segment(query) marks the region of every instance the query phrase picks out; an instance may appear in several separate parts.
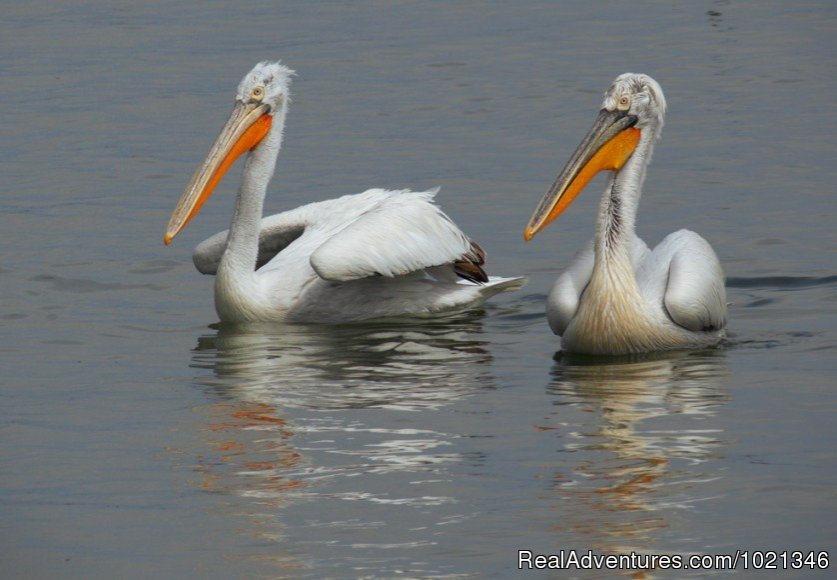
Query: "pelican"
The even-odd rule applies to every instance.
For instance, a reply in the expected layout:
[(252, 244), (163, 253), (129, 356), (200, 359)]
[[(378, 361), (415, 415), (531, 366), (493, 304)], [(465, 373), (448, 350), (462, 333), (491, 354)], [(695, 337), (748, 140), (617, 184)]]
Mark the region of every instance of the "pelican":
[(722, 267), (710, 244), (696, 233), (684, 229), (670, 234), (652, 250), (635, 234), (635, 223), (642, 186), (655, 142), (663, 127), (666, 103), (661, 87), (648, 75), (627, 73), (618, 76), (605, 93), (602, 107), (594, 124), (553, 184), (545, 194), (525, 229), (524, 238), (528, 241), (565, 210), (595, 174), (602, 170), (612, 171), (600, 203), (594, 239), (577, 254), (555, 283), (548, 297), (546, 309), (549, 324), (554, 333), (560, 335), (562, 350), (576, 353), (613, 355), (709, 346), (723, 339), (726, 320), (726, 300)]
[(200, 243), (194, 251), (193, 260), (200, 273), (215, 275), (215, 307), (221, 321), (240, 322), (273, 321), (342, 322), (399, 316), (430, 316), (475, 306), (497, 293), (522, 287), (524, 278), (488, 277), (483, 269), (485, 254), (432, 202), (437, 190), (418, 192), (376, 189), (307, 205), (262, 219), (263, 203), (281, 145), (289, 100), (289, 88), (293, 71), (276, 61), (258, 63), (239, 83), (233, 111), (203, 163), (197, 169), (169, 220), (163, 243), (167, 245), (197, 213), (239, 155), (248, 154), (230, 228)]

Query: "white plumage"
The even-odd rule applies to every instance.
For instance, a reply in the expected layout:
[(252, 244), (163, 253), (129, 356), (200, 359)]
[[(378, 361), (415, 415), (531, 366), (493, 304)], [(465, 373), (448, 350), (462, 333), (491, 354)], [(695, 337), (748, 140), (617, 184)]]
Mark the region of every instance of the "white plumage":
[(195, 215), (224, 172), (242, 152), (249, 152), (230, 230), (215, 235), (199, 245), (192, 256), (199, 272), (216, 275), (215, 300), (218, 316), (225, 321), (272, 321), (339, 322), (403, 316), (431, 316), (476, 306), (496, 293), (521, 287), (525, 279), (488, 277), (482, 269), (485, 254), (433, 202), (436, 191), (419, 192), (372, 189), (362, 193), (310, 204), (262, 219), (263, 200), (281, 144), (291, 71), (278, 63), (260, 63), (244, 77), (239, 87), (234, 111), (203, 165), (198, 169), (172, 216), (166, 236), (166, 244)]
[(598, 119), (542, 201), (527, 226), (525, 237), (529, 240), (566, 208), (597, 171), (604, 169), (613, 171), (600, 205), (595, 238), (579, 252), (555, 283), (547, 301), (547, 316), (551, 329), (562, 338), (562, 349), (569, 352), (609, 355), (708, 346), (723, 339), (726, 322), (726, 302), (723, 271), (715, 253), (707, 241), (693, 231), (681, 230), (670, 234), (652, 251), (635, 233), (635, 221), (642, 185), (655, 142), (662, 129), (666, 106), (661, 87), (649, 76), (627, 73), (617, 78), (606, 93)]

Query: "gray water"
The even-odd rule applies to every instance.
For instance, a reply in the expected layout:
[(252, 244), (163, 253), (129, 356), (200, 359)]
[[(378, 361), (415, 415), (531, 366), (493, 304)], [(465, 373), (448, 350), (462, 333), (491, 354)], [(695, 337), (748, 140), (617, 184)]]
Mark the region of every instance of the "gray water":
[[(2, 251), (0, 266), (0, 574), (4, 577), (505, 577), (516, 574), (518, 548), (546, 554), (572, 549), (596, 553), (727, 554), (737, 550), (831, 550), (837, 537), (835, 351), (835, 38), (837, 11), (833, 2), (709, 1), (681, 2), (275, 2), (131, 3), (94, 1), (5, 3), (0, 20), (0, 148)], [(212, 302), (212, 280), (193, 271), (190, 247), (229, 224), (236, 172), (170, 248), (161, 242), (170, 211), (229, 113), (237, 81), (257, 60), (278, 58), (298, 70), (285, 144), (267, 202), (268, 213), (372, 187), (443, 188), (437, 200), (459, 225), (487, 249), (490, 274), (530, 276), (526, 289), (494, 299), (483, 309), (438, 322), (388, 325), (218, 328)], [(729, 338), (719, 349), (623, 359), (574, 359), (563, 355), (543, 316), (544, 300), (554, 278), (591, 234), (601, 177), (546, 232), (524, 245), (521, 232), (536, 204), (589, 126), (611, 78), (626, 71), (651, 73), (664, 87), (670, 111), (646, 184), (637, 228), (650, 245), (682, 226), (702, 233), (716, 249), (728, 274)]]

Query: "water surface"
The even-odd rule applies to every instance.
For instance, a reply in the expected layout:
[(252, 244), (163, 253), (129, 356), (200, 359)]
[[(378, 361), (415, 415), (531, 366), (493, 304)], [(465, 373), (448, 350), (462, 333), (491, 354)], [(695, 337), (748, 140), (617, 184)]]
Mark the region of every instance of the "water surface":
[[(0, 346), (3, 404), (0, 411), (0, 571), (4, 577), (507, 577), (516, 569), (517, 550), (724, 554), (740, 550), (831, 550), (837, 537), (834, 260), (835, 8), (831, 2), (718, 2), (547, 2), (430, 4), (423, 2), (208, 2), (193, 8), (174, 3), (47, 2), (4, 7), (0, 28), (3, 49), (0, 166), (3, 175)], [(216, 325), (210, 280), (192, 270), (190, 246), (228, 225), (236, 172), (171, 248), (160, 243), (169, 213), (229, 112), (238, 80), (257, 60), (278, 57), (298, 71), (285, 145), (266, 205), (269, 212), (372, 187), (443, 188), (437, 199), (456, 222), (488, 250), (490, 273), (530, 276), (527, 288), (492, 300), (484, 309), (440, 321), (399, 325), (223, 327)], [(682, 226), (698, 231), (714, 245), (729, 276), (730, 337), (719, 349), (618, 359), (567, 358), (545, 324), (543, 305), (553, 279), (591, 235), (601, 178), (548, 230), (526, 245), (521, 231), (535, 205), (595, 117), (601, 94), (613, 77), (626, 71), (651, 73), (664, 87), (670, 112), (646, 182), (638, 226), (649, 245)]]

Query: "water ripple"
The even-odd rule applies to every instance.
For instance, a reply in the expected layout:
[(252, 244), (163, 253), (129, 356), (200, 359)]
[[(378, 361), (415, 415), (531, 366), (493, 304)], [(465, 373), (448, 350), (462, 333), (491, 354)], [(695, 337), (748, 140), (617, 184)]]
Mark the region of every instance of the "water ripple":
[(702, 483), (718, 478), (718, 473), (705, 467), (728, 442), (722, 430), (707, 422), (730, 397), (722, 386), (728, 374), (722, 349), (695, 352), (661, 353), (614, 358), (557, 356), (548, 390), (554, 397), (555, 410), (538, 429), (546, 436), (557, 438), (562, 459), (544, 476), (561, 504), (565, 519), (555, 528), (568, 529), (591, 538), (590, 543), (604, 551), (634, 549), (648, 542), (657, 532), (670, 526), (668, 519), (672, 510), (689, 510), (694, 504), (711, 499), (701, 494)]
[(726, 283), (728, 287), (735, 288), (754, 288), (785, 289), (806, 288), (832, 285), (837, 283), (837, 275), (820, 277), (798, 276), (776, 276), (754, 277), (728, 277)]
[(223, 397), (239, 397), (290, 407), (317, 409), (367, 408), (372, 407), (407, 410), (438, 407), (488, 386), (493, 382), (488, 373), (489, 352), (478, 321), (466, 318), (444, 324), (431, 323), (413, 326), (363, 325), (325, 328), (311, 325), (239, 327), (221, 327), (217, 333), (200, 337), (193, 358), (193, 367), (212, 370), (214, 375), (204, 382)]

